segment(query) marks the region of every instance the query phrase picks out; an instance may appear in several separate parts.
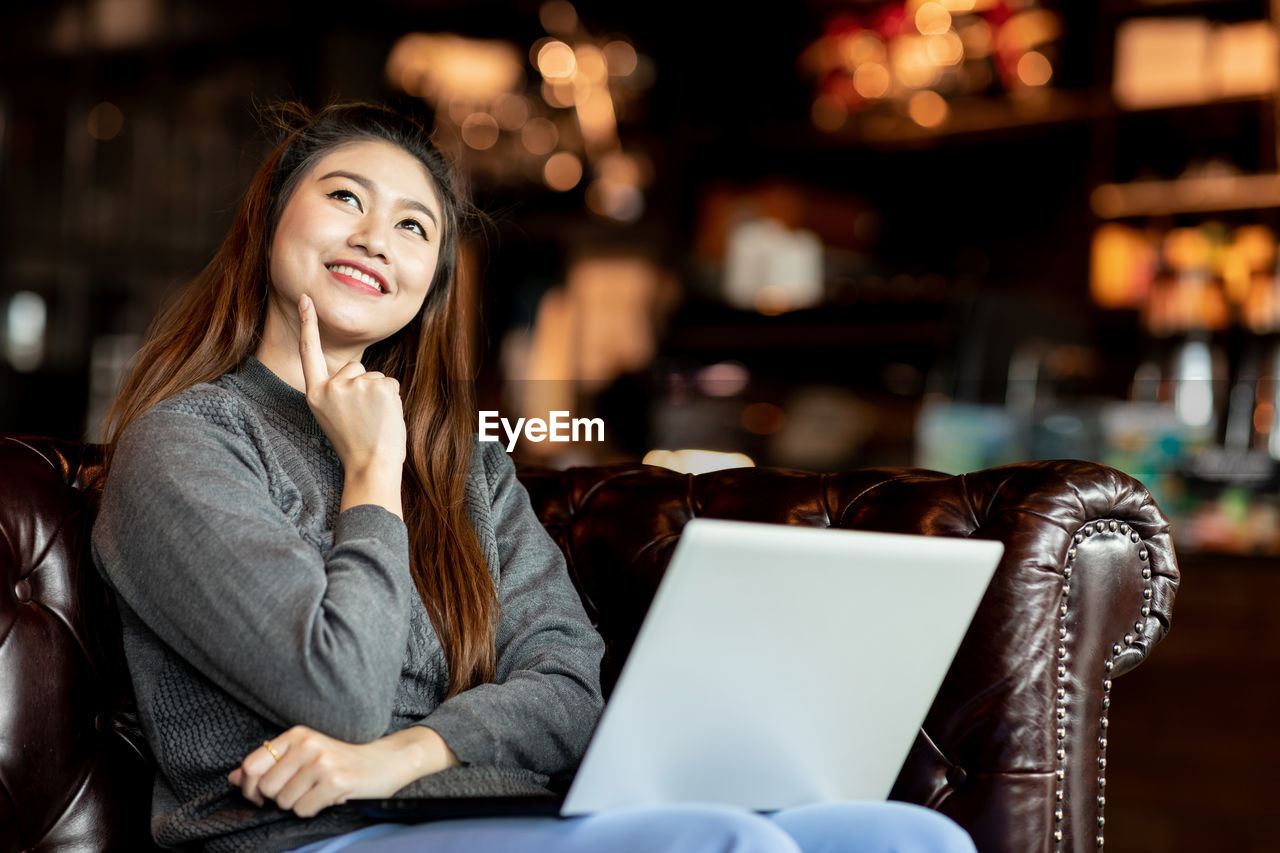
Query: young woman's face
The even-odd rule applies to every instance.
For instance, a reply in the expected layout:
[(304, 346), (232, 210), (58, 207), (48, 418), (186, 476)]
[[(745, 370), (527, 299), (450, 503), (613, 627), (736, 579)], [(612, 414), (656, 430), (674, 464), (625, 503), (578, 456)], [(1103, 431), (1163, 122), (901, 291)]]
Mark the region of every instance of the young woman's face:
[(271, 245), (270, 276), (280, 309), (296, 318), (298, 298), (305, 292), (313, 299), (326, 346), (364, 347), (388, 337), (406, 325), (421, 308), (435, 272), (442, 238), (442, 207), (429, 174), (413, 155), (381, 139), (347, 143), (329, 152), (301, 178), (283, 210)]

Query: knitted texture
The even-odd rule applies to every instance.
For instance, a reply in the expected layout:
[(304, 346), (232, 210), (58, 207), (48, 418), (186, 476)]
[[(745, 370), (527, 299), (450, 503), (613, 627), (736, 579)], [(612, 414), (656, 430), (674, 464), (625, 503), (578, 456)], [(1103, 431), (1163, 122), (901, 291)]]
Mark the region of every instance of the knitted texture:
[(121, 436), (93, 534), (94, 561), (116, 594), (139, 715), (157, 761), (151, 829), (159, 844), (219, 852), (285, 850), (365, 825), (364, 817), (336, 808), (305, 821), (272, 806), (254, 807), (225, 778), (249, 752), (293, 725), (306, 725), (343, 740), (361, 743), (419, 723), (437, 730), (464, 765), (420, 780), (405, 790), (416, 796), (468, 796), (535, 793), (576, 765), (600, 711), (599, 661), (604, 648), (568, 578), (562, 554), (538, 523), (506, 453), (495, 443), (477, 443), (470, 465), (465, 505), (498, 592), (497, 679), (445, 701), (449, 674), (441, 645), (409, 574), (408, 532), (399, 517), (367, 504), (340, 512), (343, 467), (300, 394), (251, 357), (237, 371), (174, 396), (145, 413)]

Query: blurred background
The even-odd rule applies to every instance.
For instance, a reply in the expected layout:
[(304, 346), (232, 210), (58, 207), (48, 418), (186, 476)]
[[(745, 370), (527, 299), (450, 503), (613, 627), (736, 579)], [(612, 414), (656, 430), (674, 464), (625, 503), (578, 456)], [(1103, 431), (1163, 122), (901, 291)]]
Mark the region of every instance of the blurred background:
[(1172, 636), (1121, 688), (1114, 715), (1107, 847), (1124, 850), (1268, 850), (1279, 786), (1252, 757), (1280, 746), (1271, 726), (1280, 703), (1280, 632), (1267, 607), (1280, 589), (1280, 412), (1276, 402), (1280, 360), (1280, 173), (1278, 12), (1268, 0), (811, 0), (766, 6), (631, 0), (368, 0), (353, 6), (259, 0), (6, 0), (0, 31), (0, 430), (100, 441), (102, 419), (156, 309), (210, 260), (267, 145), (256, 109), (281, 100), (379, 99), (425, 112), (491, 222), (464, 249), (480, 402), (511, 420), (562, 410), (604, 422), (604, 441), (518, 442), (519, 461), (556, 466), (639, 459), (685, 471), (751, 464), (825, 470), (872, 465), (917, 465), (956, 473), (1029, 458), (1088, 458), (1116, 466), (1144, 481), (1170, 516), (1186, 579)]

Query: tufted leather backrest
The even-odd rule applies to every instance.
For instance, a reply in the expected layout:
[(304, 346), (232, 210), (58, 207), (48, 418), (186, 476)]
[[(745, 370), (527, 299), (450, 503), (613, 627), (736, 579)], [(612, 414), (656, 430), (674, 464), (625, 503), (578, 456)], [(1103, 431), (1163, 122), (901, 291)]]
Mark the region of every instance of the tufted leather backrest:
[(968, 829), (983, 852), (1090, 851), (1101, 846), (1105, 779), (1105, 727), (1112, 679), (1137, 665), (1168, 630), (1178, 576), (1165, 518), (1141, 484), (1118, 471), (1085, 461), (1024, 463), (960, 476), (910, 469), (865, 469), (825, 475), (755, 467), (688, 476), (640, 465), (523, 472), (536, 512), (567, 555), (571, 574), (609, 646), (603, 674), (607, 683), (614, 681), (685, 523), (696, 516), (892, 532), (997, 539), (1006, 545), (1003, 559), (898, 779), (891, 796), (939, 809)]
[(0, 851), (60, 851), (151, 850), (148, 825), (151, 771), (145, 760), (128, 690), (113, 609), (87, 550), (96, 494), (87, 488), (101, 464), (99, 448), (51, 440), (0, 437)]
[[(737, 469), (693, 477), (639, 465), (520, 472), (538, 516), (566, 554), (570, 573), (608, 644), (604, 678), (612, 685), (685, 523), (696, 516), (1002, 540), (1005, 556), (898, 779), (893, 796), (938, 808), (968, 828), (983, 852), (1092, 851), (1102, 818), (1106, 720), (1111, 678), (1136, 665), (1167, 630), (1178, 577), (1164, 517), (1139, 483), (1111, 469), (1082, 461), (1017, 465), (958, 477), (907, 469), (870, 469), (825, 475), (766, 469)], [(132, 708), (113, 608), (87, 552), (101, 449), (57, 440), (0, 436), (0, 851), (148, 851), (150, 772)]]

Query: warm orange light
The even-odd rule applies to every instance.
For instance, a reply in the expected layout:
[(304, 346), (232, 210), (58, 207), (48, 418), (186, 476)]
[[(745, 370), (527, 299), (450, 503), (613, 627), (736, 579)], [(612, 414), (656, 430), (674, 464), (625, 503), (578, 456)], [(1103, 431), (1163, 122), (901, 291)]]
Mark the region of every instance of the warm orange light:
[(1245, 225), (1235, 230), (1233, 241), (1242, 253), (1251, 271), (1266, 271), (1274, 262), (1276, 254), (1276, 238), (1271, 229), (1264, 225)]
[(626, 41), (614, 40), (604, 46), (603, 53), (608, 69), (610, 76), (625, 77), (630, 75), (637, 69), (638, 59), (635, 48)]
[(1254, 428), (1258, 433), (1265, 434), (1269, 434), (1275, 426), (1276, 422), (1276, 413), (1275, 406), (1270, 403), (1263, 402), (1258, 404), (1255, 409), (1253, 417), (1253, 424)]
[(464, 120), (473, 113), (477, 111), (477, 103), (466, 99), (459, 98), (449, 100), (445, 105), (445, 110), (454, 124), (461, 125)]
[(1001, 51), (1012, 52), (1025, 51), (1054, 40), (1061, 34), (1061, 21), (1056, 13), (1043, 9), (1033, 9), (1017, 13), (1007, 20), (998, 30), (997, 45)]
[(498, 123), (503, 129), (513, 131), (518, 130), (523, 127), (529, 118), (529, 104), (523, 96), (512, 93), (504, 93), (494, 101), (491, 111)]
[(498, 139), (500, 131), (498, 123), (492, 115), (482, 112), (471, 113), (462, 123), (460, 130), (463, 141), (472, 148), (478, 150), (486, 150), (494, 146)]
[(990, 26), (983, 18), (976, 18), (971, 22), (964, 25), (959, 32), (967, 56), (972, 59), (980, 59), (989, 56), (993, 47), (993, 34)]
[(1248, 298), (1252, 282), (1252, 277), (1247, 256), (1236, 244), (1221, 247), (1218, 258), (1218, 266), (1224, 289), (1224, 294), (1228, 302), (1235, 305), (1243, 305)]
[(950, 12), (939, 2), (925, 2), (917, 11), (915, 17), (915, 24), (918, 31), (923, 35), (930, 35), (946, 33), (950, 29), (952, 20)]
[(918, 89), (928, 87), (936, 81), (939, 75), (939, 68), (929, 57), (924, 37), (904, 35), (895, 37), (891, 43), (891, 51), (893, 75), (904, 87), (911, 89)]
[(1028, 51), (1017, 61), (1017, 77), (1026, 85), (1034, 87), (1042, 86), (1049, 82), (1053, 73), (1052, 65), (1044, 55), (1037, 51)]
[(503, 41), (473, 39), (447, 34), (434, 35), (411, 33), (398, 40), (388, 56), (386, 67), (388, 79), (413, 94), (430, 99), (435, 104), (456, 100), (465, 100), (475, 104), (487, 104), (502, 93), (512, 91), (522, 84), (524, 72), (519, 52), (513, 45)]
[(601, 83), (606, 80), (608, 73), (607, 63), (604, 55), (600, 48), (590, 44), (584, 44), (574, 48), (577, 72), (587, 80), (593, 83)]
[(888, 69), (882, 64), (875, 62), (868, 62), (859, 66), (853, 75), (853, 83), (855, 91), (862, 97), (871, 100), (882, 98), (888, 93), (892, 81)]
[(811, 105), (811, 120), (815, 127), (826, 132), (833, 132), (842, 128), (848, 116), (843, 104), (828, 95), (819, 95)]
[(1138, 307), (1149, 293), (1156, 262), (1153, 249), (1142, 234), (1129, 226), (1117, 223), (1108, 223), (1100, 226), (1094, 234), (1091, 247), (1090, 276), (1090, 291), (1095, 303), (1104, 308), (1114, 309)]
[(596, 156), (614, 145), (617, 137), (617, 123), (612, 100), (607, 85), (574, 85), (574, 105), (579, 125), (589, 156)]
[(663, 450), (653, 450), (647, 453), (642, 460), (644, 464), (668, 468), (679, 473), (692, 474), (706, 473), (711, 471), (754, 466), (753, 460), (744, 454), (704, 450), (685, 449), (673, 451)]
[(618, 151), (607, 153), (595, 163), (595, 171), (602, 178), (613, 183), (626, 184), (638, 187), (647, 182), (647, 177), (644, 166), (638, 158), (629, 153)]
[(942, 6), (952, 13), (964, 13), (974, 11), (975, 4), (975, 0), (940, 0)]
[(740, 419), (744, 428), (753, 433), (763, 435), (769, 435), (777, 432), (782, 426), (785, 420), (785, 413), (780, 407), (771, 403), (759, 402), (750, 404), (744, 408)]
[(921, 126), (927, 128), (935, 128), (939, 126), (947, 119), (949, 112), (949, 107), (946, 101), (937, 93), (930, 90), (922, 90), (912, 95), (908, 102), (908, 113), (912, 120)]
[(550, 81), (566, 79), (572, 76), (576, 68), (577, 63), (574, 51), (570, 46), (558, 40), (550, 40), (539, 51), (536, 64), (543, 77)]
[(542, 49), (548, 44), (558, 40), (551, 36), (544, 36), (533, 42), (529, 49), (528, 54), (529, 62), (536, 67), (538, 63), (538, 56)]
[(582, 163), (577, 156), (569, 152), (562, 151), (551, 156), (544, 165), (543, 174), (544, 181), (551, 189), (562, 192), (568, 191), (577, 185), (581, 180), (583, 173)]
[(1170, 229), (1165, 238), (1163, 251), (1166, 261), (1176, 270), (1208, 269), (1212, 247), (1204, 232), (1200, 228), (1190, 227)]
[(539, 20), (543, 27), (550, 33), (571, 34), (577, 26), (579, 19), (575, 7), (567, 0), (548, 0), (541, 5), (539, 12)]
[(937, 65), (957, 65), (963, 60), (965, 53), (964, 45), (959, 35), (951, 30), (945, 33), (927, 36), (925, 40), (927, 53), (931, 61)]
[(541, 117), (536, 117), (528, 121), (521, 130), (521, 141), (525, 148), (531, 153), (539, 156), (548, 154), (554, 150), (559, 140), (559, 132), (554, 123), (548, 119)]
[(873, 62), (883, 64), (887, 59), (887, 48), (878, 34), (868, 31), (862, 31), (853, 35), (842, 38), (837, 45), (843, 66), (852, 71), (864, 63)]
[(776, 316), (788, 312), (794, 307), (789, 292), (780, 285), (770, 284), (758, 289), (754, 295), (754, 304), (757, 312), (767, 316)]
[(568, 108), (573, 106), (574, 90), (572, 84), (566, 80), (552, 81), (545, 79), (541, 86), (541, 94), (546, 103), (554, 108)]

